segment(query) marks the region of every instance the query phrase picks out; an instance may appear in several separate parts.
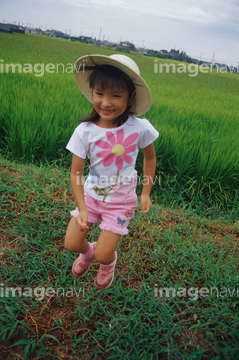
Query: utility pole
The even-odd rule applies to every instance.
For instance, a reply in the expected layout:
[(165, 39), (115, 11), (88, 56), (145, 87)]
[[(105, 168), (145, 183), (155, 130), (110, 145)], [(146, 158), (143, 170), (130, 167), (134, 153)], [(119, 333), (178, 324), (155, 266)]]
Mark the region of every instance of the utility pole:
[(215, 53), (214, 51), (212, 61), (212, 66), (214, 64), (215, 60)]
[(100, 41), (101, 34), (102, 28), (100, 27), (99, 40)]

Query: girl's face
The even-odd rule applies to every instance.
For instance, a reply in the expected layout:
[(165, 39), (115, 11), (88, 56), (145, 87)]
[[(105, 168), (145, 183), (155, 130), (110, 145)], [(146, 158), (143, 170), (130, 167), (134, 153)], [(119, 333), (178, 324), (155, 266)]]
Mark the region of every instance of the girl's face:
[(115, 120), (125, 111), (128, 104), (129, 97), (129, 93), (127, 89), (120, 89), (116, 87), (114, 88), (107, 88), (103, 89), (98, 83), (93, 88), (93, 105), (95, 110), (99, 114), (100, 118), (96, 124), (101, 127), (110, 128), (117, 127)]

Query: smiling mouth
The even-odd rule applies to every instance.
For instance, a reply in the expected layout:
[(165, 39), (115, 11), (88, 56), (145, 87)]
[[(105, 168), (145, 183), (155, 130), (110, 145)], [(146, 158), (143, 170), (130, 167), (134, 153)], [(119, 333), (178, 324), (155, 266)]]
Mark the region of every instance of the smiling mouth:
[(114, 111), (113, 110), (101, 109), (102, 113), (106, 115), (109, 114), (110, 114)]

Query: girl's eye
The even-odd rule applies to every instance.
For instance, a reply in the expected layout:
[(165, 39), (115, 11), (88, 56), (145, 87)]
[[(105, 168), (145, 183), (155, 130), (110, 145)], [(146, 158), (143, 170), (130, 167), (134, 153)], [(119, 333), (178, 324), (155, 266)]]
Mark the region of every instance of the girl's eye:
[(113, 97), (115, 97), (119, 98), (121, 96), (119, 95), (113, 95)]

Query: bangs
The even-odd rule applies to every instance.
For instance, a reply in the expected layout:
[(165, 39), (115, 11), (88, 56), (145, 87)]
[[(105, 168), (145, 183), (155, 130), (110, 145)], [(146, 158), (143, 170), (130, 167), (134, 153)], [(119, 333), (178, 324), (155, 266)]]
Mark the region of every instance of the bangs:
[(117, 68), (112, 66), (106, 65), (102, 65), (100, 66), (96, 66), (90, 76), (89, 81), (90, 88), (94, 88), (96, 84), (99, 86), (104, 90), (107, 88), (114, 89), (116, 88), (125, 90), (126, 88), (129, 92), (130, 96), (135, 90), (134, 84), (131, 80), (124, 72)]

